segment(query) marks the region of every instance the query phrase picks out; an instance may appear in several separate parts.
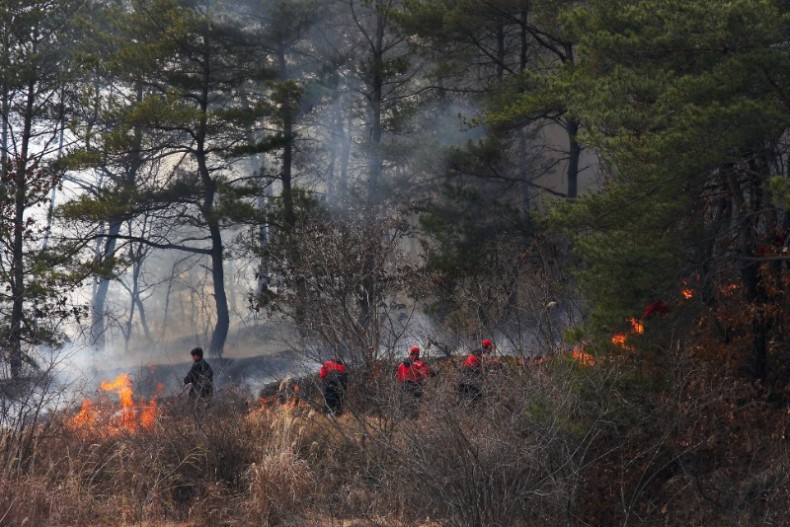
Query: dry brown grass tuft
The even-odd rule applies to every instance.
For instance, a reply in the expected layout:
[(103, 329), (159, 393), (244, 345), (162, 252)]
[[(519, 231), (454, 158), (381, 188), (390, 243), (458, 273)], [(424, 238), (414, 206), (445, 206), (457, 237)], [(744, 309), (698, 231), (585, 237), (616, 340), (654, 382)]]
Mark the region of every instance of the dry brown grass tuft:
[(263, 524), (275, 525), (292, 516), (301, 514), (308, 510), (312, 502), (311, 493), (315, 487), (314, 475), (306, 461), (296, 457), (293, 452), (283, 451), (264, 455), (258, 463), (254, 463), (248, 471), (249, 487), (249, 497), (245, 505), (251, 516), (257, 517)]
[[(29, 429), (0, 438), (2, 446), (19, 453), (19, 460), (0, 465), (0, 527), (90, 526), (95, 527), (407, 527), (480, 527), (536, 527), (563, 524), (568, 517), (597, 518), (612, 517), (616, 498), (602, 492), (636, 492), (629, 476), (645, 476), (636, 496), (664, 496), (667, 502), (688, 507), (684, 517), (752, 518), (759, 508), (745, 506), (754, 494), (780, 513), (787, 495), (786, 411), (769, 403), (744, 407), (738, 419), (723, 427), (711, 401), (699, 400), (711, 416), (678, 411), (691, 405), (685, 398), (660, 410), (658, 397), (653, 402), (657, 409), (640, 417), (620, 405), (617, 378), (607, 373), (582, 375), (563, 362), (549, 367), (502, 370), (485, 388), (483, 400), (477, 404), (459, 401), (455, 377), (449, 373), (433, 378), (415, 412), (405, 412), (392, 384), (381, 384), (372, 403), (356, 398), (340, 418), (330, 418), (307, 407), (277, 406), (250, 412), (236, 400), (216, 399), (207, 410), (174, 401), (165, 405), (154, 427), (121, 432), (98, 427), (76, 428), (56, 416)], [(742, 500), (723, 514), (700, 500), (683, 500), (691, 476), (679, 468), (695, 467), (700, 486)], [(632, 509), (653, 519), (643, 525), (662, 525), (665, 514), (645, 501), (635, 501)], [(675, 427), (673, 434), (646, 436), (656, 415)], [(698, 426), (721, 444), (682, 445), (694, 438)], [(710, 456), (727, 451), (730, 455), (726, 473), (710, 463)], [(643, 454), (644, 445), (659, 445), (662, 458), (652, 461)], [(669, 466), (662, 460), (682, 446), (682, 459)], [(736, 431), (744, 441), (723, 443)], [(752, 456), (747, 473), (738, 460)], [(773, 423), (775, 439), (761, 435)]]

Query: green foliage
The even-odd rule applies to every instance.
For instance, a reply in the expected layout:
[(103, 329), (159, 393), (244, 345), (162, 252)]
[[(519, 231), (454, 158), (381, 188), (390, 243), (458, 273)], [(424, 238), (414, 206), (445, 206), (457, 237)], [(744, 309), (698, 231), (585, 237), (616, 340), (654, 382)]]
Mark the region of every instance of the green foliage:
[(656, 193), (646, 192), (641, 185), (617, 186), (613, 185), (594, 195), (582, 196), (573, 203), (560, 204), (551, 213), (552, 224), (566, 227), (575, 240), (574, 251), (582, 265), (575, 272), (584, 289), (587, 300), (593, 308), (591, 322), (595, 333), (606, 338), (624, 319), (640, 314), (644, 306), (656, 298), (663, 298), (679, 288), (684, 251), (678, 243), (689, 233), (676, 220), (685, 209), (683, 200), (659, 201)]
[(58, 213), (64, 217), (90, 223), (98, 223), (109, 220), (117, 220), (121, 221), (131, 219), (136, 213), (136, 207), (138, 196), (136, 189), (121, 187), (99, 190), (96, 196), (84, 194), (78, 198), (60, 206)]
[[(97, 25), (95, 44), (106, 44), (94, 74), (104, 85), (94, 92), (86, 88), (84, 99), (91, 110), (85, 122), (75, 127), (84, 145), (63, 161), (63, 167), (86, 171), (93, 170), (103, 175), (99, 186), (59, 210), (62, 217), (77, 220), (82, 227), (107, 225), (98, 231), (108, 238), (101, 261), (118, 261), (111, 252), (122, 250), (122, 240), (202, 254), (213, 253), (214, 276), (220, 276), (228, 229), (263, 224), (264, 213), (256, 209), (265, 185), (271, 183), (263, 172), (246, 173), (253, 156), (274, 152), (285, 145), (284, 134), (272, 129), (289, 107), (296, 106), (302, 92), (298, 82), (274, 82), (273, 50), (263, 37), (264, 29), (242, 17), (261, 14), (250, 5), (236, 6), (222, 3), (206, 5), (180, 0), (141, 0), (127, 4), (108, 5), (99, 18), (106, 23)], [(221, 354), (229, 318), (225, 293), (215, 294), (217, 325), (210, 353)], [(102, 303), (107, 283), (94, 301)], [(194, 229), (204, 229), (204, 236), (196, 235)]]
[(790, 72), (790, 58), (775, 45), (783, 40), (783, 21), (787, 15), (773, 2), (747, 1), (724, 4), (717, 2), (633, 2), (617, 5), (602, 1), (579, 7), (567, 17), (569, 30), (579, 39), (579, 51), (583, 60), (566, 104), (586, 125), (583, 137), (600, 155), (607, 174), (602, 191), (556, 207), (551, 218), (573, 236), (575, 252), (583, 264), (578, 276), (593, 309), (593, 324), (600, 330), (614, 326), (626, 316), (636, 316), (654, 298), (671, 298), (684, 279), (704, 271), (695, 265), (723, 255), (706, 254), (711, 245), (700, 246), (699, 238), (720, 239), (725, 248), (726, 224), (711, 221), (710, 203), (719, 183), (733, 167), (758, 166), (753, 159), (779, 138), (790, 122), (790, 114), (781, 94), (775, 91), (776, 80)]
[(458, 276), (484, 274), (487, 268), (483, 255), (489, 252), (494, 244), (499, 227), (496, 223), (481, 221), (482, 198), (471, 186), (447, 186), (447, 203), (456, 205), (458, 210), (436, 208), (420, 217), (420, 225), (424, 232), (430, 235), (430, 242), (426, 240), (425, 247), (428, 268), (449, 272)]
[(40, 374), (40, 365), (35, 357), (35, 346), (42, 343), (57, 344), (64, 338), (63, 327), (83, 315), (80, 306), (69, 299), (83, 275), (78, 261), (73, 259), (73, 246), (56, 239), (46, 211), (51, 195), (59, 189), (63, 175), (54, 160), (59, 133), (76, 115), (71, 102), (77, 99), (79, 82), (88, 67), (81, 60), (81, 50), (77, 42), (86, 29), (80, 25), (86, 6), (82, 2), (13, 0), (0, 5), (0, 119), (2, 126), (0, 152), (0, 276), (0, 311), (9, 328), (3, 334), (0, 358), (0, 372), (3, 382), (27, 381)]
[(790, 179), (783, 176), (773, 176), (768, 181), (767, 187), (771, 194), (772, 204), (778, 208), (786, 210), (790, 210)]

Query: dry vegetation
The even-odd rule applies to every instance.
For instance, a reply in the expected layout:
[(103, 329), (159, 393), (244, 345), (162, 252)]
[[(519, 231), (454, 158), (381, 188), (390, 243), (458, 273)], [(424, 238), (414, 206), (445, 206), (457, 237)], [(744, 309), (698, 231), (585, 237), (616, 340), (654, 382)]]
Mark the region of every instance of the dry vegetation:
[[(782, 525), (789, 512), (786, 404), (744, 392), (744, 384), (688, 370), (688, 358), (677, 355), (665, 360), (678, 377), (661, 387), (638, 384), (627, 361), (585, 368), (563, 358), (522, 364), (514, 360), (489, 380), (482, 404), (459, 403), (452, 367), (433, 379), (415, 417), (410, 417), (390, 379), (354, 379), (346, 413), (332, 420), (316, 408), (316, 400), (257, 407), (238, 393), (221, 392), (206, 412), (194, 408), (187, 399), (162, 400), (154, 427), (123, 431), (95, 422), (88, 426), (73, 426), (73, 412), (64, 412), (36, 425), (31, 433), (7, 432), (2, 441), (18, 455), (5, 459), (0, 480), (0, 526), (134, 526), (159, 527), (246, 526), (431, 526), (682, 525)], [(636, 389), (642, 393), (642, 404), (633, 403)]]

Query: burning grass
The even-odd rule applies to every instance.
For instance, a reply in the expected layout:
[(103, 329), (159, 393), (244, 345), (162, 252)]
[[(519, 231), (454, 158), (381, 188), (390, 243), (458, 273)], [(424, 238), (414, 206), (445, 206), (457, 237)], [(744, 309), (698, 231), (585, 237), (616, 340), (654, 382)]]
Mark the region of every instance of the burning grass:
[[(98, 403), (88, 398), (83, 399), (79, 412), (67, 422), (67, 426), (78, 433), (82, 432), (90, 434), (111, 435), (116, 435), (124, 431), (131, 432), (143, 429), (151, 430), (160, 414), (156, 397), (146, 401), (135, 401), (132, 381), (128, 374), (121, 374), (112, 381), (102, 381), (99, 388), (103, 394), (114, 393), (118, 396), (117, 404), (109, 401), (107, 397), (102, 397)], [(160, 385), (157, 391), (160, 396), (164, 388)]]
[[(615, 494), (637, 492), (653, 501), (634, 502), (633, 510), (652, 521), (643, 525), (672, 525), (669, 516), (649, 506), (662, 500), (668, 511), (676, 510), (679, 489), (695, 476), (699, 487), (740, 492), (720, 470), (704, 473), (711, 438), (745, 437), (744, 427), (733, 421), (720, 421), (728, 409), (707, 403), (705, 421), (681, 410), (690, 406), (683, 392), (670, 390), (653, 399), (654, 410), (620, 409), (617, 372), (606, 370), (615, 363), (579, 368), (571, 361), (541, 361), (532, 365), (510, 363), (490, 379), (481, 403), (460, 403), (452, 368), (433, 378), (415, 412), (405, 412), (395, 384), (379, 383), (373, 400), (370, 389), (350, 392), (346, 414), (328, 419), (317, 407), (299, 399), (260, 407), (243, 393), (221, 389), (206, 409), (185, 398), (136, 399), (131, 385), (121, 378), (107, 382), (92, 401), (71, 413), (55, 416), (2, 441), (14, 443), (20, 462), (3, 464), (0, 480), (0, 526), (95, 526), (206, 527), (370, 525), (385, 527), (426, 525), (536, 527), (560, 524), (569, 514), (587, 518), (614, 518), (621, 513)], [(741, 503), (753, 489), (773, 491), (771, 507), (785, 497), (787, 454), (768, 450), (783, 442), (754, 433), (748, 436), (752, 449), (772, 458), (761, 469), (738, 480), (754, 482), (742, 491)], [(733, 475), (739, 455), (747, 455), (742, 443), (726, 443)], [(714, 521), (725, 516), (699, 506), (684, 516), (689, 525), (694, 514)], [(704, 426), (705, 444), (695, 442), (695, 427)], [(742, 419), (757, 419), (752, 407), (744, 407)], [(770, 415), (766, 413), (754, 428), (767, 429)]]
[[(308, 406), (289, 404), (251, 410), (241, 395), (220, 391), (207, 409), (197, 406), (188, 399), (135, 400), (132, 383), (124, 376), (103, 384), (96, 400), (86, 400), (74, 414), (56, 416), (35, 430), (35, 449), (25, 466), (6, 471), (1, 484), (0, 510), (4, 512), (0, 525), (101, 525), (105, 526), (181, 524), (190, 525), (321, 525), (333, 518), (365, 517), (372, 514), (384, 519), (395, 501), (381, 498), (381, 488), (397, 485), (388, 473), (387, 465), (397, 466), (391, 446), (399, 442), (396, 422), (377, 411), (369, 415), (349, 413), (333, 420)], [(379, 520), (382, 525), (397, 525), (397, 519)]]

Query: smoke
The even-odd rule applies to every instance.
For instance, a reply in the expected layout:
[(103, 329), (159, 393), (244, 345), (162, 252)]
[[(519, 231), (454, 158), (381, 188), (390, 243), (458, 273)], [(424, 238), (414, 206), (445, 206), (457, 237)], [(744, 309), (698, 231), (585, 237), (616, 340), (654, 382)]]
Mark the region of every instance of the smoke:
[[(385, 62), (394, 66), (402, 63), (384, 83), (380, 101), (381, 135), (378, 144), (373, 143), (370, 60), (358, 22), (375, 27), (377, 13), (373, 8), (360, 19), (343, 10), (346, 3), (333, 3), (330, 9), (287, 14), (284, 18), (267, 2), (243, 2), (233, 9), (243, 9), (244, 21), (252, 20), (267, 38), (283, 38), (288, 47), (287, 67), (280, 81), (296, 80), (305, 90), (296, 124), (298, 145), (294, 168), (294, 185), (324, 194), (326, 202), (341, 209), (353, 186), (365, 187), (371, 177), (370, 159), (374, 148), (381, 154), (381, 177), (378, 188), (368, 194), (375, 201), (405, 203), (422, 198), (434, 190), (435, 176), (444, 171), (446, 149), (479, 140), (486, 133), (484, 127), (468, 125), (479, 110), (472, 102), (443, 96), (427, 82), (434, 65), (415, 54), (392, 28), (387, 28)], [(168, 389), (178, 385), (178, 369), (188, 366), (188, 350), (196, 346), (208, 347), (215, 320), (212, 279), (207, 258), (157, 250), (146, 255), (139, 276), (126, 271), (112, 283), (106, 306), (105, 345), (94, 348), (77, 328), (72, 334), (73, 342), (62, 351), (71, 363), (64, 375), (96, 382), (108, 372), (155, 367), (166, 373)], [(279, 333), (285, 324), (262, 320), (248, 308), (247, 295), (257, 287), (254, 274), (257, 261), (230, 249), (224, 268), (232, 325), (225, 347), (225, 357), (236, 361), (261, 356), (277, 356), (290, 348), (286, 338), (272, 337), (269, 332)], [(459, 337), (441, 332), (424, 313), (413, 313), (400, 320), (384, 338), (382, 354), (398, 355), (412, 345), (419, 345), (429, 354), (440, 354), (438, 343), (446, 350), (458, 350), (470, 345)], [(278, 366), (268, 369), (261, 367), (233, 382), (258, 383), (288, 368)], [(265, 159), (272, 181), (277, 178), (279, 160), (273, 155)], [(227, 231), (224, 238), (229, 249), (236, 231)], [(234, 5), (219, 2), (211, 10)], [(90, 283), (83, 293), (89, 301)], [(135, 294), (140, 302), (131, 302)]]
[[(73, 340), (58, 348), (39, 348), (37, 361), (48, 366), (59, 386), (69, 393), (71, 400), (94, 394), (101, 381), (110, 381), (122, 373), (129, 374), (135, 387), (135, 392), (148, 397), (155, 395), (172, 396), (182, 389), (184, 377), (192, 364), (189, 352), (193, 347), (203, 345), (191, 337), (175, 337), (171, 340), (158, 342), (152, 345), (126, 349), (123, 343), (109, 343), (101, 348), (88, 345), (82, 340)], [(215, 371), (215, 384), (218, 389), (234, 387), (254, 394), (264, 385), (281, 379), (291, 374), (299, 374), (309, 368), (304, 359), (289, 343), (291, 331), (286, 325), (273, 322), (269, 324), (237, 329), (231, 332), (227, 341), (225, 359), (205, 357)]]

